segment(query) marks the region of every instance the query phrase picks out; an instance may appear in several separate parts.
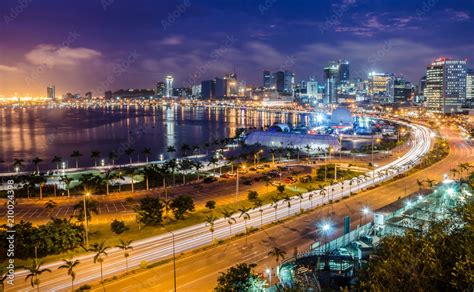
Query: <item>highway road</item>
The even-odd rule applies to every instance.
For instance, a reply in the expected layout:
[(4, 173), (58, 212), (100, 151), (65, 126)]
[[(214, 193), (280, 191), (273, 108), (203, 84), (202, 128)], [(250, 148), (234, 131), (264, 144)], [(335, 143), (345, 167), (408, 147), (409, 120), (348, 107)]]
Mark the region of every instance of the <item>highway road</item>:
[[(327, 202), (330, 198), (336, 200), (341, 197), (349, 194), (349, 182), (345, 182), (343, 186), (340, 184), (328, 187), (327, 195), (323, 196), (317, 191), (306, 193), (301, 202), (297, 199), (292, 201), (291, 207), (287, 208), (287, 202), (279, 202), (276, 209), (269, 205), (264, 206), (261, 210), (250, 210), (250, 220), (245, 221), (236, 214), (235, 218), (238, 222), (230, 227), (224, 219), (217, 220), (214, 227), (215, 231), (213, 234), (209, 231), (209, 227), (201, 224), (175, 231), (175, 250), (177, 254), (211, 244), (213, 238), (225, 239), (232, 235), (243, 233), (246, 227), (252, 226), (257, 227), (288, 217), (300, 212), (300, 208), (307, 210), (312, 209)], [(408, 170), (415, 163), (429, 150), (431, 142), (431, 131), (423, 126), (411, 125), (415, 142), (409, 152), (400, 158), (377, 169), (372, 177), (372, 172), (351, 187), (353, 192), (383, 181), (390, 179), (398, 173)], [(143, 260), (152, 262), (169, 257), (173, 252), (172, 238), (171, 234), (166, 234), (134, 242), (134, 248), (129, 259), (129, 267), (138, 267)], [(56, 268), (61, 262), (48, 264), (44, 266), (52, 269), (54, 273), (41, 275), (42, 286), (44, 291), (67, 289), (70, 285), (70, 278), (62, 271), (56, 271)], [(82, 262), (77, 271), (76, 285), (97, 281), (100, 277), (100, 265), (92, 263), (92, 254), (78, 257)], [(114, 248), (109, 250), (108, 255), (104, 263), (104, 276), (106, 277), (123, 272), (125, 268), (125, 262), (121, 251)], [(240, 255), (237, 261), (228, 260), (226, 253), (222, 254), (222, 259), (228, 266), (240, 261), (252, 261), (253, 257), (264, 257), (261, 252), (249, 252), (248, 246), (240, 244)], [(16, 276), (16, 284), (13, 289), (17, 291), (27, 291), (32, 288), (23, 281), (26, 271), (17, 271)], [(336, 209), (336, 205), (338, 206), (360, 196), (356, 196), (324, 208)], [(200, 265), (200, 270), (208, 267)], [(215, 270), (219, 270), (216, 265)]]

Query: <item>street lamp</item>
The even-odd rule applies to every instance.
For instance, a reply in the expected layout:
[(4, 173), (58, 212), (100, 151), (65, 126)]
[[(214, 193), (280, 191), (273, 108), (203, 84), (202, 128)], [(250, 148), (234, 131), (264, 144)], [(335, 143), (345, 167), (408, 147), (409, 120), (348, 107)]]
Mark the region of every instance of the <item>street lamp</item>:
[[(366, 221), (366, 217), (370, 212), (369, 208), (368, 207), (364, 207), (362, 210), (363, 218), (364, 216), (363, 220), (364, 218), (364, 224)], [(362, 225), (362, 221), (360, 223), (361, 227)], [(362, 220), (362, 216), (361, 219)]]
[(269, 278), (269, 287), (271, 287), (272, 281), (272, 270), (271, 268), (267, 268), (265, 271), (267, 274)]
[(176, 264), (175, 247), (175, 234), (171, 231), (167, 230), (172, 236), (172, 244), (173, 258), (174, 282), (174, 291), (176, 292), (177, 290), (176, 273)]
[(88, 236), (88, 225), (87, 216), (86, 201), (86, 197), (89, 197), (90, 195), (90, 193), (88, 192), (84, 195), (83, 200), (84, 213), (85, 227), (85, 233), (86, 245), (86, 249), (90, 248), (89, 247)]
[[(372, 166), (373, 170), (372, 173), (373, 180), (373, 184), (375, 184), (375, 173), (374, 156), (374, 136), (372, 136), (372, 149), (371, 154)], [(378, 143), (379, 141), (380, 143), (380, 139), (378, 137), (375, 141)]]
[[(239, 201), (238, 200), (239, 188), (239, 168), (237, 165), (236, 176), (236, 185), (235, 202)], [(246, 166), (244, 165), (243, 164), (242, 169), (245, 170)]]

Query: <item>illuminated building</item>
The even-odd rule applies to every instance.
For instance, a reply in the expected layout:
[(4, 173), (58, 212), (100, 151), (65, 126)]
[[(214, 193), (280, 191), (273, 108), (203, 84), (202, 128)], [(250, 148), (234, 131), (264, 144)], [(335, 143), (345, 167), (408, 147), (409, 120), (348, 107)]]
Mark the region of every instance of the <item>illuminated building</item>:
[(210, 99), (215, 98), (215, 80), (206, 80), (201, 82), (201, 95), (203, 99)]
[(158, 82), (156, 86), (155, 92), (155, 96), (159, 98), (163, 98), (166, 94), (166, 86), (165, 82)]
[(390, 95), (390, 88), (392, 85), (394, 77), (393, 74), (372, 72), (369, 73), (368, 88), (368, 94), (372, 96), (372, 101), (384, 103), (389, 103), (393, 102), (393, 98)]
[(47, 98), (52, 99), (50, 100), (54, 100), (56, 96), (55, 86), (53, 85), (51, 85), (47, 87)]
[(324, 103), (326, 104), (330, 104), (337, 103), (337, 84), (339, 76), (339, 68), (336, 62), (331, 62), (328, 66), (324, 68), (324, 78), (325, 82), (324, 99)]
[(474, 101), (474, 70), (470, 69), (467, 73), (466, 84), (466, 100), (470, 102)]
[(427, 68), (427, 76), (426, 87), (424, 93), (426, 100), (426, 107), (431, 110), (438, 112), (449, 113), (458, 110), (466, 100), (466, 80), (467, 75), (466, 60), (452, 60), (445, 58), (439, 58), (432, 62)]
[(264, 89), (270, 89), (272, 86), (272, 75), (270, 71), (263, 71), (263, 85)]
[(173, 97), (173, 83), (174, 79), (171, 75), (167, 76), (165, 81), (166, 85), (166, 97), (169, 98)]

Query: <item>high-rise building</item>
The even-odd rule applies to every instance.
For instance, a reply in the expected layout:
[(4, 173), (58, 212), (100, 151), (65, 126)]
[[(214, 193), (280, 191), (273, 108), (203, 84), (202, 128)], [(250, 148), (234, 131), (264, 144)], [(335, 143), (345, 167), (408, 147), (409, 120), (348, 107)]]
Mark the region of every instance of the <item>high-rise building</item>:
[(53, 85), (51, 85), (47, 87), (47, 97), (50, 99), (54, 100), (56, 95), (54, 94), (56, 94), (55, 90), (55, 86)]
[(169, 98), (173, 97), (173, 84), (174, 78), (170, 75), (168, 76), (167, 76), (165, 81), (166, 83), (166, 97)]
[(324, 78), (325, 82), (324, 99), (324, 103), (328, 104), (337, 103), (337, 88), (339, 76), (339, 67), (337, 63), (338, 62), (330, 62), (327, 67), (324, 68)]
[(159, 98), (164, 98), (162, 97), (166, 96), (166, 86), (165, 82), (158, 82), (156, 86), (155, 92), (155, 96)]
[(237, 75), (234, 73), (229, 73), (231, 74), (226, 74), (224, 77), (226, 88), (226, 92), (225, 96), (228, 97), (233, 97), (238, 96), (239, 92), (239, 88), (237, 79)]
[(393, 86), (394, 74), (384, 73), (370, 72), (368, 82), (368, 94), (372, 97), (372, 101), (384, 103), (393, 103), (393, 96), (390, 88)]
[(339, 73), (338, 80), (338, 86), (341, 84), (347, 84), (349, 80), (350, 76), (350, 68), (349, 61), (345, 60), (339, 60), (338, 63), (338, 69)]
[(466, 100), (466, 83), (467, 75), (466, 60), (452, 60), (445, 58), (439, 58), (432, 62), (427, 68), (427, 76), (426, 87), (424, 93), (426, 100), (426, 107), (434, 111), (448, 113), (458, 110)]
[(263, 71), (263, 87), (266, 89), (271, 89), (272, 87), (272, 75), (270, 71)]
[(218, 98), (225, 98), (227, 95), (227, 80), (223, 78), (215, 78), (215, 97)]
[(309, 98), (316, 98), (318, 95), (318, 82), (313, 78), (315, 77), (311, 77), (310, 76), (309, 81), (306, 82), (306, 91)]
[(389, 92), (387, 98), (387, 102), (392, 103), (404, 103), (408, 101), (411, 96), (412, 91), (412, 87), (410, 82), (406, 81), (403, 77), (395, 77), (395, 76), (390, 80), (389, 87), (390, 85)]
[(92, 98), (92, 92), (86, 92), (85, 94), (85, 98), (89, 100), (93, 99)]
[(215, 80), (206, 80), (201, 82), (201, 95), (203, 99), (211, 99), (215, 98)]
[(198, 85), (193, 85), (192, 88), (192, 95), (196, 97), (201, 95), (201, 87), (202, 85), (200, 84)]
[(295, 75), (292, 71), (288, 70), (284, 71), (284, 93), (292, 94), (292, 95), (294, 94), (295, 84)]
[(472, 69), (471, 69), (467, 71), (466, 86), (466, 101), (470, 102), (470, 103), (474, 101), (474, 70)]
[(281, 93), (285, 91), (285, 72), (281, 71), (277, 71), (279, 72), (275, 72), (273, 75), (274, 86), (276, 90)]

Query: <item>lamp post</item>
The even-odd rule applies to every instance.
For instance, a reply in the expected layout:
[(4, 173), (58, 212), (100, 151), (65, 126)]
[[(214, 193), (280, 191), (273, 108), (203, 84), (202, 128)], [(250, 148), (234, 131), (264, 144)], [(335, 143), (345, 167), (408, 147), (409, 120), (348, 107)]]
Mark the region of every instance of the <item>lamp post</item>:
[(177, 285), (176, 268), (176, 264), (175, 247), (175, 235), (172, 231), (168, 231), (172, 236), (172, 242), (173, 260), (173, 268), (174, 286), (174, 291), (176, 292), (177, 290)]
[(86, 201), (86, 197), (89, 197), (90, 195), (89, 191), (88, 193), (85, 194), (83, 198), (84, 215), (85, 225), (85, 235), (86, 245), (86, 249), (89, 249), (88, 234), (88, 221), (87, 216)]
[(271, 268), (267, 268), (266, 271), (267, 274), (269, 278), (269, 287), (271, 287), (272, 283), (272, 270)]
[[(366, 207), (365, 206), (362, 210), (362, 212), (364, 219), (364, 224), (366, 221), (366, 216), (369, 214), (370, 210)], [(362, 226), (362, 216), (359, 218), (361, 219), (360, 226)]]
[[(239, 188), (239, 168), (237, 165), (236, 174), (236, 187), (235, 198), (235, 202), (239, 201), (238, 200)], [(246, 166), (244, 164), (241, 168), (245, 170)]]
[[(374, 137), (372, 134), (372, 140), (371, 157), (371, 161), (373, 170), (372, 172), (373, 184), (375, 184), (375, 173), (374, 156)], [(378, 142), (381, 140), (378, 138), (377, 137), (376, 142)]]
[(328, 259), (329, 247), (328, 237), (328, 233), (330, 229), (330, 225), (328, 223), (324, 223), (322, 227), (324, 239), (325, 247), (325, 268), (329, 269), (329, 263)]

